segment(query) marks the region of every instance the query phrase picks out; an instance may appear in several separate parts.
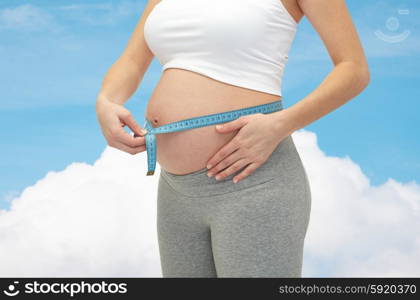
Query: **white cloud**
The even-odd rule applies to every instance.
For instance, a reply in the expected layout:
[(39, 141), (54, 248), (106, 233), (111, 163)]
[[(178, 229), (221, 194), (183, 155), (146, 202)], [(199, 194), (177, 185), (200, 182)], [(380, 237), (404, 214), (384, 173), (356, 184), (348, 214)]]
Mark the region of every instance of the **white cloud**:
[(111, 6), (112, 7), (110, 3), (89, 4), (88, 4), (84, 3), (85, 4), (77, 4), (65, 5), (57, 7), (58, 8), (56, 9), (69, 11), (74, 10), (84, 10), (88, 9), (103, 10), (110, 10)]
[(328, 276), (420, 276), (420, 185), (414, 182), (401, 183), (390, 178), (383, 184), (379, 186), (372, 186), (369, 180), (358, 165), (347, 156), (343, 158), (327, 156), (318, 148), (315, 134), (303, 130), (297, 135), (295, 140), (310, 179), (313, 201), (312, 212), (306, 240), (306, 247), (304, 268), (306, 276), (320, 276), (320, 269), (327, 270)]
[(49, 31), (60, 32), (64, 29), (65, 21), (72, 21), (97, 26), (118, 24), (124, 18), (135, 16), (139, 16), (144, 9), (144, 3), (136, 1), (120, 1), (117, 3), (110, 3), (80, 4), (60, 5), (48, 7), (44, 7), (28, 4), (24, 4), (8, 8), (0, 9), (0, 30), (4, 30), (39, 31)]
[[(108, 147), (94, 164), (74, 163), (61, 172), (50, 172), (33, 186), (26, 188), (20, 196), (13, 199), (11, 211), (0, 211), (0, 276), (127, 276), (150, 277), (161, 276), (156, 231), (156, 191), (159, 172), (159, 164), (155, 176), (145, 176), (146, 166), (146, 153), (133, 156)], [(343, 158), (327, 156), (319, 149), (315, 134), (302, 130), (292, 134), (303, 161), (311, 183), (312, 197), (312, 213), (305, 244), (304, 276), (420, 276), (420, 187), (416, 182), (400, 183), (392, 179), (379, 186), (372, 186), (360, 167), (348, 157)]]
[(36, 6), (28, 4), (25, 4), (11, 8), (0, 9), (0, 30), (3, 29), (23, 30), (30, 31), (38, 31), (52, 28), (53, 21), (53, 17), (46, 11)]
[(155, 188), (157, 176), (145, 177), (144, 160), (141, 155), (134, 157), (112, 148), (107, 148), (93, 165), (82, 163), (73, 163), (61, 172), (50, 172), (34, 185), (25, 189), (19, 198), (14, 198), (10, 211), (0, 211), (0, 275), (6, 276), (160, 276), (160, 269), (155, 229)]
[(90, 25), (96, 26), (117, 24), (119, 22), (124, 18), (134, 16), (139, 16), (144, 9), (144, 3), (136, 1), (120, 1), (117, 3), (108, 3), (86, 4), (88, 3), (80, 4), (64, 5), (55, 7), (56, 10), (61, 11), (65, 11), (66, 13), (65, 18)]

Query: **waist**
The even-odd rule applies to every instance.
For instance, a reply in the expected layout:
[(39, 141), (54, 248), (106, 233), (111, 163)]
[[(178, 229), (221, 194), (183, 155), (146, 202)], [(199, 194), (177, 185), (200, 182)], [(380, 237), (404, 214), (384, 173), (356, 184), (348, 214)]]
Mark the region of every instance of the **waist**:
[(268, 103), (282, 99), (279, 96), (232, 85), (224, 83), (194, 72), (181, 69), (171, 68), (165, 70), (150, 98), (146, 111), (145, 116), (152, 124), (154, 128), (169, 123), (202, 115), (206, 115), (225, 111), (239, 109)]
[[(158, 83), (149, 100), (145, 116), (151, 127), (156, 128), (180, 121), (235, 110), (267, 104), (281, 100), (279, 96), (248, 89), (227, 84), (188, 70), (171, 68), (164, 71)], [(152, 170), (156, 159), (159, 163), (161, 168), (176, 174), (186, 174), (204, 167), (208, 159), (221, 147), (234, 137), (235, 132), (221, 134), (216, 132), (214, 126), (204, 126), (196, 129), (154, 135), (153, 140), (149, 143), (148, 160)]]
[(202, 168), (196, 171), (181, 175), (172, 173), (162, 168), (160, 174), (161, 178), (166, 182), (177, 192), (189, 197), (213, 197), (236, 191), (252, 188), (275, 179), (279, 179), (285, 182), (290, 182), (295, 178), (302, 177), (296, 175), (302, 172), (303, 167), (293, 140), (290, 134), (278, 144), (268, 159), (252, 174), (242, 181), (240, 181), (236, 184), (232, 184), (232, 178), (240, 172), (238, 171), (219, 181), (212, 178), (207, 177), (207, 168)]
[[(148, 132), (145, 137), (148, 165), (148, 170), (147, 175), (153, 175), (155, 169), (157, 154), (156, 135), (160, 134), (171, 133), (204, 127), (231, 121), (243, 116), (257, 113), (266, 114), (272, 113), (283, 109), (283, 105), (281, 100), (277, 100), (272, 102), (254, 106), (234, 110), (230, 110), (217, 113), (190, 118), (174, 122), (153, 128), (151, 121), (147, 118), (144, 126)], [(189, 141), (184, 141), (186, 145), (190, 145)], [(179, 150), (171, 147), (170, 150), (177, 151)]]

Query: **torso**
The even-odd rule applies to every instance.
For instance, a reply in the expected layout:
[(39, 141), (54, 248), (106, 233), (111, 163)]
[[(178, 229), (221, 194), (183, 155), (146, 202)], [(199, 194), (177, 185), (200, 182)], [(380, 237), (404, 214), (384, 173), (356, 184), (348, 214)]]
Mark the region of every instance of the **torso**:
[[(164, 71), (149, 101), (146, 112), (146, 118), (152, 122), (153, 128), (169, 123), (193, 117), (253, 106), (271, 102), (278, 100), (279, 96), (230, 85), (193, 72), (181, 69), (171, 68)], [(225, 144), (234, 137), (237, 131), (223, 134), (216, 131), (215, 125), (205, 127), (170, 133), (156, 135), (157, 151), (157, 157), (160, 167), (171, 173), (178, 174), (187, 174), (205, 167), (208, 160)]]
[[(189, 118), (243, 108), (268, 103), (282, 98), (276, 95), (228, 84), (188, 70), (173, 68), (168, 68), (163, 73), (149, 101), (146, 112), (146, 118), (151, 121), (154, 128), (169, 123)], [(171, 173), (181, 175), (193, 172), (205, 167), (208, 160), (223, 146), (236, 135), (237, 131), (223, 134), (217, 132), (214, 125), (200, 128), (156, 135), (157, 151), (157, 157), (160, 167)], [(296, 12), (295, 0), (283, 0), (284, 4), (296, 19), (300, 18)]]

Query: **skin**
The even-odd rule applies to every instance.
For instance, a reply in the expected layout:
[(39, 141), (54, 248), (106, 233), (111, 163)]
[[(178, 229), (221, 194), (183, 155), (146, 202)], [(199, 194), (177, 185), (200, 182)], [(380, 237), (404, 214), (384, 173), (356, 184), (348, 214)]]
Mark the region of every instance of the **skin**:
[[(211, 126), (156, 136), (158, 147), (157, 159), (162, 168), (175, 174), (187, 174), (207, 166), (209, 174), (220, 180), (234, 173), (233, 182), (243, 180), (264, 163), (283, 139), (297, 130), (304, 127), (340, 107), (363, 91), (370, 81), (368, 66), (359, 38), (346, 6), (344, 0), (283, 0), (284, 5), (297, 23), (305, 15), (313, 26), (323, 41), (333, 63), (334, 67), (317, 88), (292, 106), (272, 114), (256, 114), (243, 116), (233, 121), (224, 123), (221, 129)], [(155, 127), (182, 119), (263, 104), (278, 100), (278, 96), (230, 85), (190, 71), (170, 68), (163, 73), (152, 95), (147, 108), (146, 116)], [(109, 145), (132, 154), (145, 151), (143, 128), (137, 124), (131, 114), (123, 105), (138, 87), (153, 57), (144, 40), (143, 29), (144, 22), (150, 12), (159, 1), (149, 0), (142, 16), (124, 52), (107, 73), (97, 100), (97, 115), (104, 135)], [(122, 129), (126, 125), (134, 132), (135, 136), (130, 135)]]

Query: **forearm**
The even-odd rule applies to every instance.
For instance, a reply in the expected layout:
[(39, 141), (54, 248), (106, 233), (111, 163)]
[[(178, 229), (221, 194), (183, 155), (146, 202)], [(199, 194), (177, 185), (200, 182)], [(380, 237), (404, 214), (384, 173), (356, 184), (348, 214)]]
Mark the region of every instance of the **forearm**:
[(343, 62), (336, 65), (332, 71), (327, 76), (321, 84), (312, 92), (304, 98), (290, 107), (275, 113), (276, 125), (282, 128), (283, 133), (285, 125), (289, 134), (308, 125), (341, 106), (364, 90), (369, 82), (369, 72), (367, 68), (351, 62)]
[(138, 87), (150, 63), (149, 59), (141, 66), (128, 56), (121, 56), (110, 68), (106, 74), (102, 82), (102, 86), (97, 98), (97, 101), (107, 100), (119, 104), (124, 104), (134, 93)]

